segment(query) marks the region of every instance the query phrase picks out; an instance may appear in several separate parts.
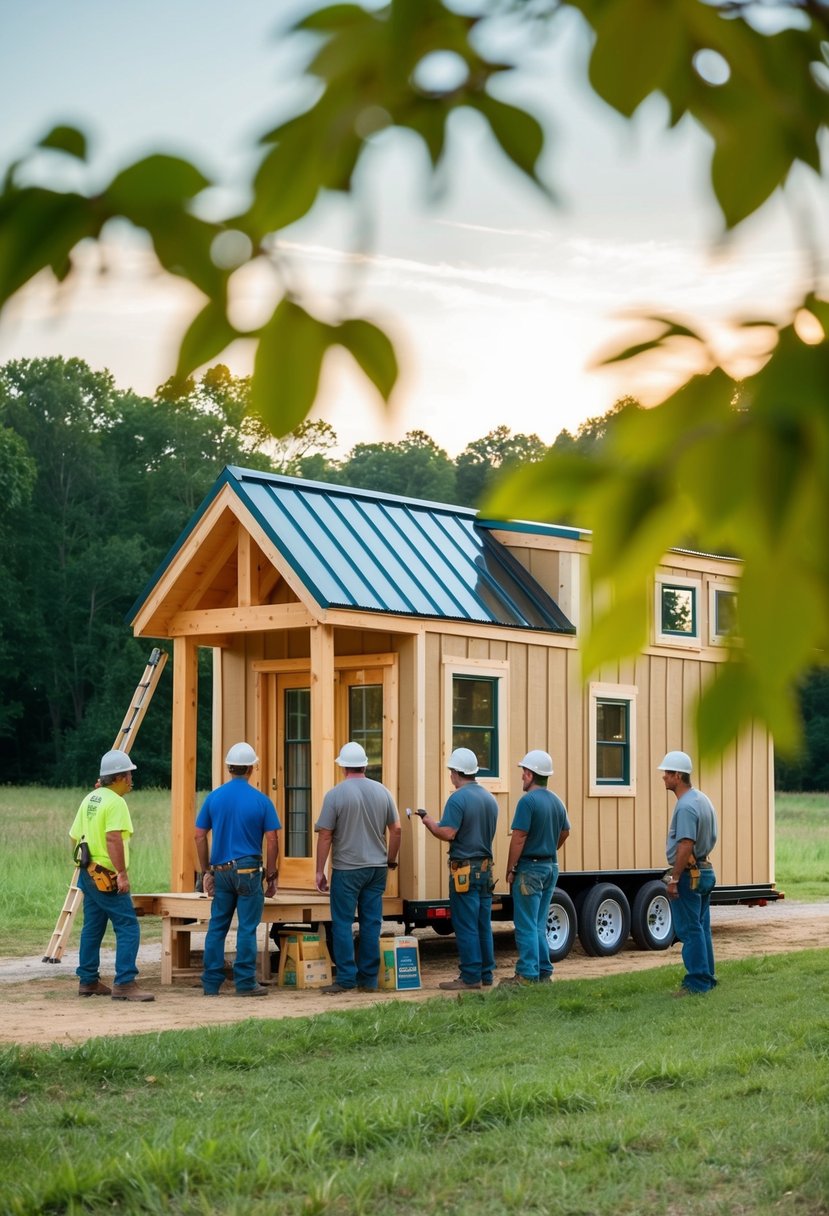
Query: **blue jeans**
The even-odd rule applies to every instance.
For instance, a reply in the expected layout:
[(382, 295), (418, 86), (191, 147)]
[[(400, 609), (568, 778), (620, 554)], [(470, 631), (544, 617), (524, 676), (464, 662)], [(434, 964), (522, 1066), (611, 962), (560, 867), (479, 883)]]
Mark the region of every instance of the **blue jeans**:
[(81, 869), (78, 876), (78, 885), (84, 896), (84, 918), (79, 950), (79, 964), (76, 971), (81, 984), (93, 984), (99, 979), (100, 947), (108, 922), (112, 924), (116, 941), (115, 974), (114, 981), (117, 986), (133, 983), (138, 974), (136, 963), (140, 940), (140, 928), (131, 896), (126, 894), (100, 892), (86, 871)]
[(682, 985), (696, 993), (709, 992), (717, 983), (714, 974), (714, 958), (710, 924), (710, 897), (716, 882), (714, 869), (701, 869), (697, 890), (691, 890), (691, 881), (688, 872), (684, 871), (679, 878), (677, 898), (672, 903), (673, 922), (677, 937), (682, 944), (682, 957), (686, 972)]
[(217, 993), (225, 978), (225, 940), (235, 911), (237, 918), (236, 952), (233, 970), (236, 992), (249, 991), (257, 986), (256, 959), (257, 955), (256, 934), (264, 906), (261, 857), (237, 858), (239, 868), (257, 867), (252, 873), (241, 874), (235, 869), (214, 871), (214, 892), (211, 915), (204, 946), (202, 985), (205, 992)]
[[(379, 942), (382, 923), (383, 897), (386, 888), (387, 870), (386, 866), (369, 866), (352, 869), (333, 869), (331, 873), (330, 894), (330, 905), (332, 921), (332, 940), (337, 982), (344, 988), (359, 987), (377, 990), (380, 958)], [(356, 958), (354, 948), (353, 925), (356, 918), (359, 926), (359, 943)]]
[(531, 981), (548, 980), (553, 973), (546, 933), (548, 911), (559, 870), (557, 863), (519, 860), (512, 887), (515, 937), (518, 954), (515, 973)]
[(457, 893), (450, 870), (449, 898), (450, 912), (458, 949), (460, 978), (467, 983), (492, 985), (495, 963), (491, 918), (493, 885), (491, 863), (485, 871), (479, 861), (472, 861), (468, 891)]

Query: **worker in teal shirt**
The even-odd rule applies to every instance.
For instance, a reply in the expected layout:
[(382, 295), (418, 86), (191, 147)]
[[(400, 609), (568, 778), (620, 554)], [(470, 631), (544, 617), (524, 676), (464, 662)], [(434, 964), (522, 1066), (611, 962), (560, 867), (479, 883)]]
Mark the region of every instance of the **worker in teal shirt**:
[(518, 958), (514, 975), (501, 980), (499, 986), (517, 986), (552, 980), (553, 969), (547, 939), (547, 920), (551, 899), (559, 875), (558, 850), (570, 835), (570, 825), (565, 806), (558, 796), (546, 788), (549, 777), (554, 773), (550, 753), (534, 748), (521, 761), (523, 795), (517, 804), (511, 828), (507, 879), (513, 894), (513, 917)]

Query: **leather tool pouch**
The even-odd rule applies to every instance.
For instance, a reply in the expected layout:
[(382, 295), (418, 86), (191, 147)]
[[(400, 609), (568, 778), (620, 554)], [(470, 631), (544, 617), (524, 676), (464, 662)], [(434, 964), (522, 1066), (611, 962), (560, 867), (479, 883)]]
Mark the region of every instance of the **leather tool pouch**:
[(690, 865), (688, 870), (690, 881), (690, 889), (693, 891), (697, 889), (699, 883), (700, 873), (699, 867), (695, 865)]
[(76, 865), (80, 868), (88, 869), (91, 862), (91, 855), (88, 843), (82, 838), (75, 847), (74, 854), (74, 860)]
[(88, 868), (87, 872), (95, 885), (103, 893), (117, 893), (117, 873), (106, 868), (96, 864), (92, 864)]
[(454, 886), (456, 893), (468, 893), (470, 886), (471, 862), (450, 862), (450, 869)]

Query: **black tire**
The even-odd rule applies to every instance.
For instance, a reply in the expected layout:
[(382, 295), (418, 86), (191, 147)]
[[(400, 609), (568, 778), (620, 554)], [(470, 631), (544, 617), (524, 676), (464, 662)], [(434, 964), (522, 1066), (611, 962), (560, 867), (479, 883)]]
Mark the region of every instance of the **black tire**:
[(671, 905), (665, 884), (657, 879), (644, 884), (637, 892), (634, 898), (631, 914), (631, 933), (638, 946), (642, 949), (661, 951), (669, 948), (675, 939)]
[(452, 923), (450, 919), (441, 919), (439, 920), (431, 920), (429, 923), (435, 933), (442, 937), (451, 935), (454, 931)]
[(547, 918), (546, 932), (550, 961), (554, 963), (561, 961), (570, 953), (577, 935), (577, 919), (575, 907), (569, 896), (559, 888), (555, 888), (553, 894)]
[(612, 883), (600, 883), (586, 891), (582, 904), (578, 928), (579, 938), (587, 954), (593, 956), (613, 956), (622, 949), (630, 933), (631, 915), (629, 904), (623, 892)]

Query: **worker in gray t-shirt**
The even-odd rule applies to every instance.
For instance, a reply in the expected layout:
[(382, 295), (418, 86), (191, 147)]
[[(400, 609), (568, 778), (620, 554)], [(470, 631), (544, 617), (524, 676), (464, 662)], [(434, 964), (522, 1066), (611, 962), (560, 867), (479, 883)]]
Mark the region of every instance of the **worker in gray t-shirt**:
[[(330, 853), (331, 859), (330, 901), (334, 958), (337, 969), (336, 981), (321, 990), (328, 994), (357, 990), (377, 991), (380, 955), (379, 944), (382, 921), (382, 906), (388, 870), (396, 868), (401, 836), (399, 816), (392, 794), (386, 787), (366, 776), (367, 756), (361, 745), (350, 742), (344, 745), (336, 762), (345, 770), (345, 779), (326, 793), (315, 829), (318, 837), (316, 856), (316, 886), (321, 893), (330, 890), (325, 871)], [(359, 946), (356, 959), (352, 929), (355, 918), (359, 925)]]

